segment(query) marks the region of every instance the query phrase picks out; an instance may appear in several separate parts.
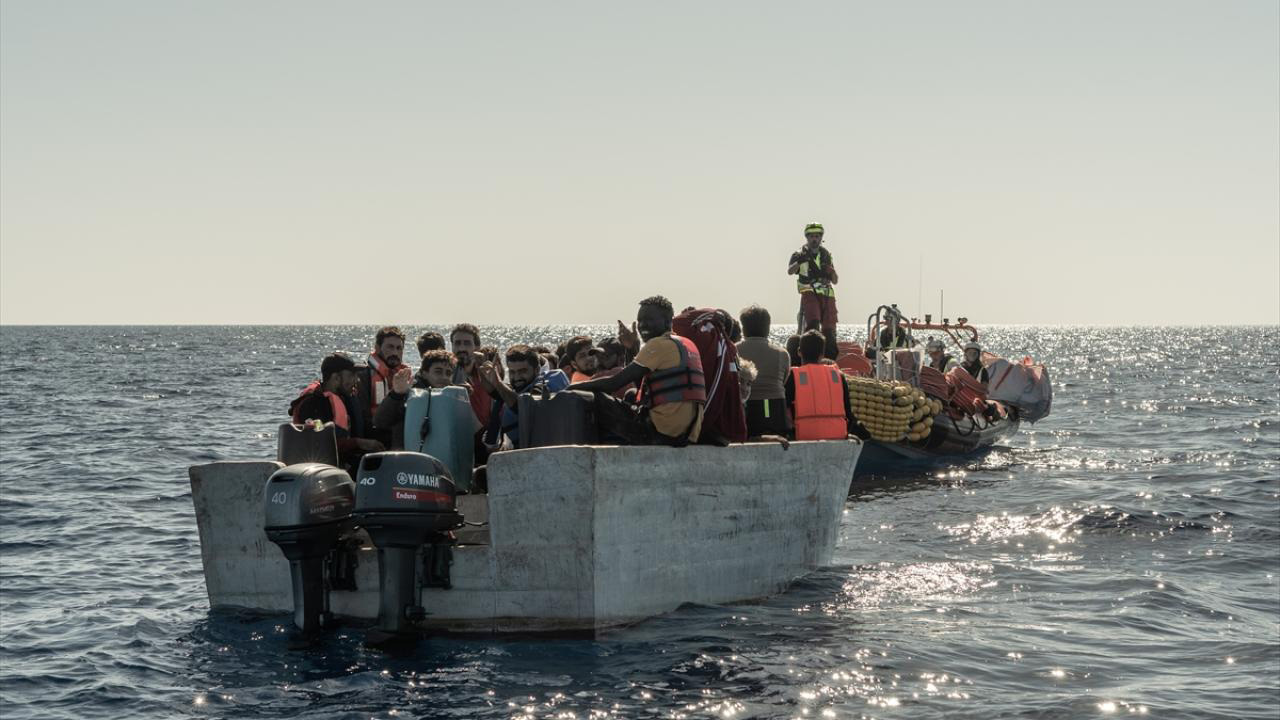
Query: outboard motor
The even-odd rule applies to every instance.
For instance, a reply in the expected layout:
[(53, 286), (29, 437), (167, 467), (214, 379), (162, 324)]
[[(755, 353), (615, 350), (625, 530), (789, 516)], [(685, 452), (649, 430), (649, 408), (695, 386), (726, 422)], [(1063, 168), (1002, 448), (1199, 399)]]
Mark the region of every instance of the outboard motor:
[(319, 630), (325, 606), (323, 567), (325, 558), (336, 545), (341, 532), (350, 525), (350, 514), (354, 504), (355, 486), (347, 472), (329, 465), (318, 463), (302, 463), (288, 466), (277, 471), (269, 478), (264, 488), (265, 530), (268, 539), (280, 547), (290, 564), (295, 626), (305, 634)]
[(443, 533), (462, 525), (462, 518), (456, 511), (454, 482), (445, 464), (430, 455), (412, 452), (384, 452), (364, 455), (359, 469), (353, 519), (367, 531), (378, 551), (379, 565), (379, 629), (390, 638), (409, 629), (412, 622), (426, 613), (418, 604), (417, 549), (426, 543), (447, 541)]

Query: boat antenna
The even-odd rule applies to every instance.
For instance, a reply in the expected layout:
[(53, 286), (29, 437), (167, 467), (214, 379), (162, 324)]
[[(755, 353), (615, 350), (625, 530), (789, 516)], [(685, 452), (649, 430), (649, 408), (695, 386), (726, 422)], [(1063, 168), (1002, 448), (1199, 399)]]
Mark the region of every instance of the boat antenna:
[(923, 254), (919, 254), (918, 275), (917, 309), (917, 317), (923, 317), (922, 287), (923, 267)]

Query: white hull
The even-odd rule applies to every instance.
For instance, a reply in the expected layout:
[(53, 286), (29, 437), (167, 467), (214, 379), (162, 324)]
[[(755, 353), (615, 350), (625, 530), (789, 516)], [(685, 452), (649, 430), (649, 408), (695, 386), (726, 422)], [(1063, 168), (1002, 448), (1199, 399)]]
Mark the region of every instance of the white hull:
[[(812, 570), (831, 563), (845, 500), (862, 445), (851, 442), (794, 442), (787, 451), (775, 444), (734, 445), (728, 448), (602, 447), (568, 446), (517, 451), (493, 455), (488, 466), (489, 495), (460, 496), (459, 509), (470, 522), (488, 522), (487, 531), (460, 531), (451, 569), (452, 589), (423, 588), (420, 601), (429, 614), (426, 625), (468, 631), (595, 630), (668, 612), (685, 603), (729, 603), (772, 595)], [(286, 612), (292, 609), (288, 562), (263, 531), (262, 488), (278, 462), (222, 462), (191, 467), (190, 474), (210, 606)], [(331, 592), (331, 611), (340, 616), (374, 619), (378, 603), (377, 554), (365, 538), (356, 575), (358, 590)]]

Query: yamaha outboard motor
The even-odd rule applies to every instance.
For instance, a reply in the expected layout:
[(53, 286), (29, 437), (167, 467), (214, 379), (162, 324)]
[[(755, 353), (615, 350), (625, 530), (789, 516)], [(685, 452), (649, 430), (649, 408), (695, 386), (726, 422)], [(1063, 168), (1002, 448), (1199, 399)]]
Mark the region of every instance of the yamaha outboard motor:
[(385, 452), (364, 455), (358, 472), (354, 517), (359, 526), (365, 529), (378, 550), (379, 564), (379, 629), (390, 638), (409, 629), (411, 621), (419, 618), (426, 613), (418, 604), (417, 554), (419, 547), (427, 543), (448, 541), (444, 534), (462, 524), (462, 517), (456, 512), (454, 483), (446, 466), (434, 457), (416, 452)]
[(267, 538), (279, 546), (290, 563), (295, 626), (306, 634), (319, 630), (325, 606), (323, 569), (325, 557), (335, 546), (342, 531), (350, 525), (350, 515), (354, 502), (355, 486), (347, 472), (329, 465), (318, 463), (302, 463), (288, 466), (277, 471), (269, 478), (264, 488), (265, 528)]

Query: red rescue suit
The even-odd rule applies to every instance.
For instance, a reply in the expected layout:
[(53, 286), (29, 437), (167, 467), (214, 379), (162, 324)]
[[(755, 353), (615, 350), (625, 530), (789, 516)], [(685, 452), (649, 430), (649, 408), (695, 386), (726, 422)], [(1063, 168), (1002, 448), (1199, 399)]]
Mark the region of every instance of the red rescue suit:
[(837, 367), (824, 364), (805, 364), (791, 369), (794, 388), (794, 420), (796, 440), (828, 440), (845, 439), (847, 435), (847, 419), (845, 415), (845, 387)]

